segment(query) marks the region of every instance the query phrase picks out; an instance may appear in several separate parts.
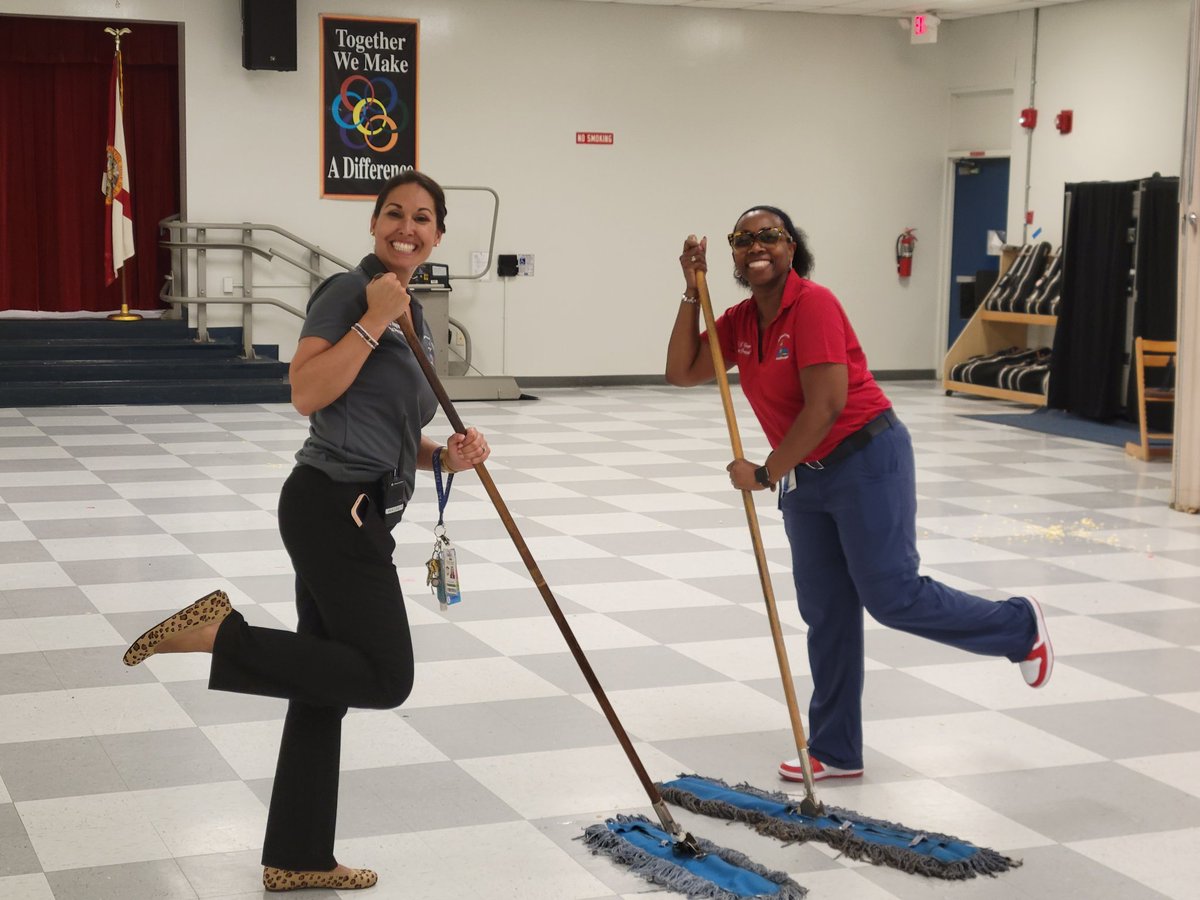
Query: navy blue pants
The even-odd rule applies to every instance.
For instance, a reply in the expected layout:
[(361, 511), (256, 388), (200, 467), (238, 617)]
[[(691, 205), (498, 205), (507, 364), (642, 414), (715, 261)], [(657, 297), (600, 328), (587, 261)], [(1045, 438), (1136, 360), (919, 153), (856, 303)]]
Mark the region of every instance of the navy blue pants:
[(779, 500), (790, 548), (800, 614), (809, 628), (807, 646), (814, 687), (809, 709), (811, 752), (821, 762), (840, 768), (862, 768), (862, 732), (861, 701), (864, 682), (864, 607), (880, 624), (979, 654), (1008, 657), (1013, 663), (1026, 658), (1036, 639), (1036, 621), (1029, 603), (1019, 597), (997, 602), (965, 593), (918, 574), (919, 562), (915, 533), (916, 504), (915, 473), (911, 436), (899, 420), (861, 449), (823, 471), (800, 466), (793, 477), (798, 484)]

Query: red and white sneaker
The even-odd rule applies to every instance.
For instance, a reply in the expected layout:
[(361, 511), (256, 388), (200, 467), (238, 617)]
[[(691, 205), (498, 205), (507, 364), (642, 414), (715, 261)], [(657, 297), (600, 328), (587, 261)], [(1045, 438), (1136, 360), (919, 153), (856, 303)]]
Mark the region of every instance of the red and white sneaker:
[(1054, 652), (1040, 605), (1034, 597), (1026, 598), (1035, 616), (1037, 627), (1037, 638), (1027, 658), (1018, 663), (1022, 675), (1026, 683), (1033, 688), (1043, 687), (1050, 679), (1054, 663)]
[[(823, 764), (814, 757), (810, 756), (813, 778), (814, 782), (832, 778), (857, 778), (863, 775), (863, 769), (843, 769)], [(787, 781), (798, 782), (804, 782), (803, 772), (799, 758), (781, 762), (778, 770), (780, 777)]]

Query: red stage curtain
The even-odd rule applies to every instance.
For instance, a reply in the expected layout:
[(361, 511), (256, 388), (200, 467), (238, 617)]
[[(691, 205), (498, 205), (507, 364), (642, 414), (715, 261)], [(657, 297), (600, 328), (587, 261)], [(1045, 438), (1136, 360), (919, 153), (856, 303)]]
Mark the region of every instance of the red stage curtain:
[(107, 137), (107, 103), (114, 44), (104, 27), (131, 27), (122, 42), (125, 125), (136, 252), (121, 271), (129, 309), (160, 309), (158, 294), (170, 269), (169, 253), (159, 248), (158, 221), (180, 211), (178, 26), (137, 22), (0, 16), (0, 310), (28, 310), (44, 312), (111, 311), (121, 307), (120, 281), (104, 286), (104, 232), (107, 214), (101, 187)]

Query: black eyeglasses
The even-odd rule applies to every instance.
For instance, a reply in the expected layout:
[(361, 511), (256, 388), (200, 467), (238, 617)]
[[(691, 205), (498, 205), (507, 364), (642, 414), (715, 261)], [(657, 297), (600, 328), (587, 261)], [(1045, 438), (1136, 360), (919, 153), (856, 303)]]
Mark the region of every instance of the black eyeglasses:
[(731, 247), (738, 249), (745, 249), (757, 242), (765, 246), (771, 246), (782, 240), (790, 240), (790, 236), (784, 229), (777, 227), (765, 227), (755, 232), (743, 231), (736, 231), (728, 235), (728, 240)]

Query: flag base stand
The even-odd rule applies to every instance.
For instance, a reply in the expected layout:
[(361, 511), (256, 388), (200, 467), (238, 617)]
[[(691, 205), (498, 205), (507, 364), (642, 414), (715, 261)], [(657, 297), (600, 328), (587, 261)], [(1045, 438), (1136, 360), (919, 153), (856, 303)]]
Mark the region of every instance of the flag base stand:
[(117, 321), (139, 321), (144, 318), (139, 314), (130, 312), (127, 306), (123, 305), (120, 312), (111, 314), (106, 317), (108, 320)]

